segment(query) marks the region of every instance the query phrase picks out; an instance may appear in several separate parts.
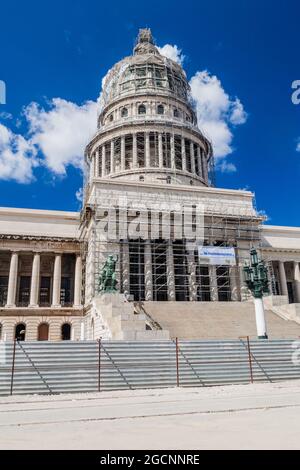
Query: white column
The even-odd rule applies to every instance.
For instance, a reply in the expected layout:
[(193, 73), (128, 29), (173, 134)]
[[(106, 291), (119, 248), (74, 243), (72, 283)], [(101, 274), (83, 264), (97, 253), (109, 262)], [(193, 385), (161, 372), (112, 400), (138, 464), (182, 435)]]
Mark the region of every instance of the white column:
[(170, 139), (171, 155), (171, 168), (174, 169), (175, 169), (175, 143), (174, 134), (171, 134)]
[(76, 256), (75, 268), (74, 285), (74, 307), (81, 307), (81, 303), (82, 281), (82, 259), (79, 253)]
[(115, 163), (114, 158), (114, 140), (112, 140), (110, 146), (110, 172), (112, 175), (115, 171), (114, 164)]
[(202, 173), (202, 167), (201, 154), (201, 150), (199, 144), (197, 147), (197, 153), (198, 169), (198, 174), (200, 177), (203, 176)]
[(203, 164), (204, 172), (203, 177), (207, 182), (208, 180), (208, 165), (205, 155), (203, 155)]
[(300, 275), (299, 262), (295, 261), (294, 262), (294, 277), (295, 295), (295, 303), (300, 303)]
[(129, 243), (126, 239), (122, 245), (122, 284), (123, 292), (126, 296), (130, 294), (130, 262), (129, 247)]
[(190, 301), (196, 301), (197, 299), (197, 291), (196, 270), (196, 266), (194, 253), (189, 251), (187, 254), (188, 269), (189, 277), (189, 297)]
[(191, 166), (191, 173), (194, 174), (195, 174), (195, 158), (194, 147), (194, 143), (192, 142), (190, 142), (190, 150)]
[(186, 138), (182, 137), (181, 142), (181, 146), (182, 162), (182, 170), (185, 171), (186, 171), (186, 158), (185, 143), (185, 139)]
[(261, 298), (254, 298), (255, 311), (256, 323), (257, 331), (257, 335), (259, 339), (266, 339), (268, 338), (267, 333), (267, 331), (265, 319), (264, 308), (263, 299)]
[(102, 148), (101, 170), (101, 177), (103, 178), (105, 175), (105, 145), (103, 145)]
[(170, 240), (168, 241), (167, 252), (167, 275), (168, 295), (168, 300), (173, 301), (177, 300), (176, 299), (175, 290), (175, 282), (174, 265), (173, 248), (172, 241)]
[(17, 288), (18, 266), (18, 253), (14, 252), (11, 256), (9, 275), (8, 287), (7, 302), (6, 307), (15, 307), (16, 305), (16, 292)]
[(134, 169), (137, 168), (138, 165), (137, 160), (137, 134), (135, 133), (134, 132), (132, 136), (133, 138), (133, 167)]
[(56, 254), (54, 263), (53, 282), (52, 303), (52, 307), (59, 307), (60, 305), (60, 301), (61, 281), (61, 273), (62, 255), (60, 254)]
[(125, 169), (125, 136), (123, 136), (125, 135), (121, 136), (121, 171), (124, 171)]
[(286, 276), (284, 263), (283, 261), (279, 261), (279, 269), (280, 285), (280, 289), (281, 295), (288, 296), (288, 293)]
[(99, 164), (100, 152), (100, 148), (98, 148), (95, 153), (95, 177), (98, 178), (100, 176), (99, 171)]
[(217, 271), (216, 266), (213, 265), (209, 267), (210, 277), (210, 284), (211, 300), (214, 301), (218, 301), (218, 295), (217, 276)]
[(85, 324), (83, 320), (82, 320), (80, 324), (80, 339), (82, 342), (85, 338)]
[(163, 148), (162, 139), (162, 135), (159, 131), (158, 136), (158, 150), (159, 164), (159, 168), (163, 168)]
[(235, 266), (231, 266), (229, 269), (230, 284), (231, 294), (231, 301), (239, 301), (240, 299), (240, 297), (238, 285), (239, 282), (238, 277), (239, 275), (238, 268), (235, 264)]
[(145, 285), (145, 300), (148, 301), (152, 301), (153, 299), (153, 289), (152, 268), (152, 258), (151, 245), (151, 241), (149, 240), (145, 240), (144, 251), (144, 263)]
[(39, 253), (35, 253), (33, 258), (32, 269), (31, 283), (30, 296), (30, 301), (29, 306), (32, 307), (38, 307), (39, 302), (39, 298), (40, 276), (40, 255)]
[(150, 137), (149, 132), (146, 132), (145, 135), (145, 167), (148, 168), (150, 167)]
[(94, 162), (93, 155), (92, 155), (88, 165), (89, 169), (89, 182), (91, 182), (93, 178), (94, 168)]

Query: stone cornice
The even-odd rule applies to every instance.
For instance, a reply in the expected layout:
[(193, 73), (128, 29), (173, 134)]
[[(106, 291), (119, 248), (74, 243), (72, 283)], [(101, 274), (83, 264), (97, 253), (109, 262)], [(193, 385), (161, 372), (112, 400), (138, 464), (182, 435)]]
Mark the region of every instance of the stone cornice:
[(94, 181), (101, 183), (104, 186), (110, 186), (109, 190), (113, 186), (128, 187), (138, 192), (144, 189), (148, 189), (157, 191), (158, 189), (167, 192), (183, 192), (198, 193), (202, 193), (206, 195), (214, 195), (212, 194), (227, 196), (240, 197), (242, 196), (252, 200), (254, 196), (252, 192), (244, 190), (227, 189), (210, 187), (198, 186), (172, 185), (173, 184), (168, 185), (159, 183), (152, 183), (140, 182), (137, 184), (134, 180), (133, 182), (124, 180), (110, 179), (94, 178)]
[(64, 242), (79, 243), (79, 240), (76, 238), (58, 237), (36, 236), (31, 235), (13, 234), (0, 234), (0, 240), (14, 240), (19, 241), (17, 240), (36, 241), (46, 241), (63, 243)]
[(43, 218), (48, 218), (54, 217), (55, 219), (70, 220), (76, 220), (80, 218), (80, 213), (78, 212), (63, 211), (51, 210), (29, 209), (25, 208), (1, 207), (0, 207), (0, 215), (19, 215), (36, 218), (36, 217)]
[(77, 308), (58, 308), (56, 309), (44, 307), (32, 308), (24, 307), (8, 308), (2, 307), (0, 310), (0, 319), (2, 316), (6, 318), (10, 316), (49, 316), (53, 317), (68, 316), (83, 316), (83, 307), (79, 309)]

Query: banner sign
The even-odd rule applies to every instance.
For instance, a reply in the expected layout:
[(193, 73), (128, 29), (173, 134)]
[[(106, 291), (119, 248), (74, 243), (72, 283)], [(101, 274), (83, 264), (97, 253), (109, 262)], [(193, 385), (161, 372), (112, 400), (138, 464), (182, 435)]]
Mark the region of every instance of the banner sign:
[(236, 264), (235, 251), (234, 247), (226, 247), (204, 246), (199, 246), (198, 249), (199, 263), (209, 265), (226, 265), (233, 266)]

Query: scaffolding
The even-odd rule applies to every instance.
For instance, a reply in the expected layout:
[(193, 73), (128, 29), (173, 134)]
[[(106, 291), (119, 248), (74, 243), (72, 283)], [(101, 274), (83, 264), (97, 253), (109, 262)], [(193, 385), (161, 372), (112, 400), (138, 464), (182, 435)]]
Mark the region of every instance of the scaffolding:
[[(126, 210), (127, 224), (136, 223), (138, 230), (136, 237), (124, 236), (121, 228), (123, 217), (120, 210), (111, 210), (116, 196), (115, 189), (106, 189), (105, 192), (95, 193), (88, 206), (89, 227), (82, 240), (82, 254), (86, 267), (84, 292), (87, 298), (91, 298), (98, 293), (98, 279), (107, 256), (111, 254), (118, 256), (117, 275), (119, 290), (133, 300), (138, 301), (152, 300), (157, 301), (216, 301), (246, 300), (250, 296), (243, 284), (243, 266), (248, 257), (250, 248), (254, 246), (259, 249), (261, 245), (261, 219), (253, 208), (248, 207), (242, 203), (231, 205), (225, 202), (221, 204), (208, 199), (205, 206), (204, 221), (204, 235), (203, 244), (209, 246), (234, 247), (236, 256), (236, 266), (203, 264), (199, 258), (197, 242), (191, 250), (191, 240), (176, 237), (178, 230), (175, 213), (166, 208), (182, 203), (183, 195), (177, 185), (176, 198), (172, 190), (169, 198), (167, 190), (163, 195), (164, 203), (155, 216), (146, 208), (136, 206), (137, 191), (121, 191), (128, 205)], [(149, 204), (157, 199), (157, 193), (149, 193), (147, 196)], [(116, 227), (115, 237), (110, 238), (112, 227)], [(88, 225), (85, 214), (82, 223)], [(156, 237), (151, 236), (154, 231)]]

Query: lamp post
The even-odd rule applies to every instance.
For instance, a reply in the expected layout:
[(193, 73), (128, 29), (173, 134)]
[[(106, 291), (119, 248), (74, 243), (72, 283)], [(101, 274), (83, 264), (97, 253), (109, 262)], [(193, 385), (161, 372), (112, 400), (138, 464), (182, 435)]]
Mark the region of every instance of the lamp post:
[(269, 293), (268, 280), (268, 271), (264, 261), (258, 259), (257, 251), (253, 248), (250, 252), (250, 265), (245, 265), (243, 269), (245, 282), (247, 286), (252, 293), (254, 297), (255, 311), (257, 331), (258, 339), (268, 339), (265, 318), (263, 300), (263, 293)]

